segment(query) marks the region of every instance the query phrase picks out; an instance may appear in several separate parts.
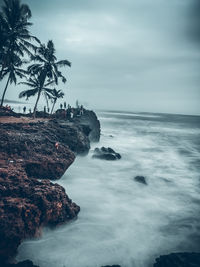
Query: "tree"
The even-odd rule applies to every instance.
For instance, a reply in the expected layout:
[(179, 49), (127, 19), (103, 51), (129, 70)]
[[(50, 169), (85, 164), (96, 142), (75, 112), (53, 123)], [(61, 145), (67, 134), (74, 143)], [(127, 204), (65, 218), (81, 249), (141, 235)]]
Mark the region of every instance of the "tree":
[(10, 84), (15, 82), (15, 85), (17, 81), (17, 77), (22, 78), (26, 77), (26, 71), (20, 68), (23, 64), (24, 62), (15, 54), (10, 57), (12, 58), (9, 58), (9, 66), (7, 63), (7, 68), (3, 70), (2, 75), (2, 77), (8, 76), (8, 77), (5, 88), (3, 92), (2, 98), (1, 101), (1, 106), (3, 105), (5, 94), (7, 90), (9, 82)]
[[(18, 84), (22, 84), (27, 86), (31, 88), (23, 91), (19, 94), (19, 98), (27, 97), (26, 98), (27, 101), (29, 97), (37, 95), (40, 89), (40, 81), (38, 77), (38, 76), (35, 75), (34, 77), (29, 77), (27, 80), (27, 82), (21, 82)], [(49, 99), (53, 98), (53, 89), (46, 87), (54, 83), (54, 81), (52, 81), (48, 83), (43, 86), (42, 90), (46, 97), (50, 98)]]
[(64, 94), (61, 90), (56, 90), (55, 88), (53, 89), (51, 94), (52, 94), (53, 103), (51, 113), (52, 115), (53, 111), (53, 110), (58, 98), (63, 98)]
[[(19, 61), (15, 58), (22, 59), (27, 53), (30, 57), (32, 54), (31, 50), (36, 50), (36, 46), (31, 43), (30, 40), (35, 40), (39, 43), (41, 42), (35, 37), (31, 35), (28, 29), (32, 24), (28, 21), (31, 17), (31, 12), (29, 7), (25, 4), (21, 4), (20, 0), (3, 0), (4, 4), (0, 13), (0, 73), (0, 80), (4, 78), (7, 71), (10, 69), (12, 64), (15, 69), (19, 65)], [(13, 64), (17, 62), (17, 66), (13, 65)], [(3, 100), (0, 104), (3, 105)], [(4, 91), (4, 97), (5, 95), (5, 89)], [(2, 100), (5, 98), (2, 96)]]
[(54, 81), (57, 86), (58, 82), (58, 81), (60, 77), (65, 84), (66, 80), (66, 79), (58, 69), (60, 67), (69, 66), (70, 68), (71, 64), (68, 60), (64, 60), (58, 61), (55, 55), (55, 50), (54, 45), (52, 40), (48, 41), (47, 46), (43, 44), (37, 49), (36, 53), (33, 57), (32, 55), (32, 60), (39, 62), (33, 64), (28, 67), (28, 72), (29, 72), (31, 76), (37, 75), (39, 80), (40, 86), (38, 92), (33, 115), (35, 117), (37, 107), (41, 94), (43, 86), (44, 88), (45, 81), (49, 82)]

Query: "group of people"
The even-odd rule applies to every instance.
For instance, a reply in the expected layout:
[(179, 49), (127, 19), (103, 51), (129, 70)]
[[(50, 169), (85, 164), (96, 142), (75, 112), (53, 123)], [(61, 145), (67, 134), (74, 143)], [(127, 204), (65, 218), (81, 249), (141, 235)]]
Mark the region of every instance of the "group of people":
[[(61, 108), (56, 111), (56, 116), (60, 117), (60, 116), (64, 118), (64, 119), (68, 119), (71, 120), (75, 117), (79, 117), (83, 115), (84, 114), (84, 110), (83, 105), (76, 105), (76, 108), (71, 107), (71, 105), (67, 105), (65, 101), (63, 104), (61, 102), (60, 107)], [(50, 110), (49, 107), (44, 106), (44, 110), (43, 108), (44, 114), (49, 114)], [(27, 108), (25, 105), (22, 109), (23, 110), (23, 114), (26, 114)], [(18, 110), (19, 108), (19, 113), (21, 112), (21, 108), (19, 105)], [(32, 111), (30, 107), (29, 110), (30, 115)], [(8, 108), (10, 108), (9, 106)]]
[(72, 120), (75, 117), (79, 117), (83, 115), (84, 114), (84, 110), (83, 105), (79, 106), (76, 107), (78, 108), (72, 108), (68, 103), (68, 107), (66, 104), (66, 103), (65, 101), (63, 106), (63, 104), (60, 104), (60, 108), (56, 113), (60, 115), (66, 119)]

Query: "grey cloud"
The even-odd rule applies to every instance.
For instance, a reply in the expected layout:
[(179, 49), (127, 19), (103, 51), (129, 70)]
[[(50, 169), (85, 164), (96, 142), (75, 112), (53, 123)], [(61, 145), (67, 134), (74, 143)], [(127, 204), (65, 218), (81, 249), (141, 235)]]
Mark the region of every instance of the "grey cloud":
[[(73, 102), (78, 98), (81, 102), (89, 102), (92, 108), (135, 109), (145, 111), (159, 111), (185, 113), (200, 113), (200, 109), (196, 102), (200, 100), (199, 81), (200, 53), (198, 47), (193, 46), (199, 39), (199, 14), (200, 0), (194, 0), (94, 0), (59, 0), (55, 1), (45, 0), (24, 0), (23, 2), (28, 3), (32, 9), (34, 26), (31, 31), (44, 42), (50, 39), (54, 40), (57, 50), (58, 58), (66, 58), (72, 61), (72, 68), (65, 71), (68, 78), (68, 85), (60, 85), (60, 89), (66, 90), (67, 98)], [(170, 106), (168, 111), (166, 105)]]

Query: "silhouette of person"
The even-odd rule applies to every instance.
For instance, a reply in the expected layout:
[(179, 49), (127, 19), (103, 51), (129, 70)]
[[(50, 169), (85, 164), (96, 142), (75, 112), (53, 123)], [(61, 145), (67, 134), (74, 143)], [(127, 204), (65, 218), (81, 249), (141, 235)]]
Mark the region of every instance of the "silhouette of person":
[(46, 106), (44, 106), (44, 113), (46, 113)]
[(80, 110), (80, 115), (82, 116), (84, 112), (82, 104)]
[(64, 109), (66, 109), (66, 102), (64, 102)]
[(24, 106), (23, 109), (23, 113), (26, 113), (26, 106)]
[(74, 115), (74, 111), (75, 110), (71, 109), (70, 114), (70, 118), (73, 119)]
[(61, 105), (60, 103), (60, 109), (64, 108), (63, 107), (62, 103)]

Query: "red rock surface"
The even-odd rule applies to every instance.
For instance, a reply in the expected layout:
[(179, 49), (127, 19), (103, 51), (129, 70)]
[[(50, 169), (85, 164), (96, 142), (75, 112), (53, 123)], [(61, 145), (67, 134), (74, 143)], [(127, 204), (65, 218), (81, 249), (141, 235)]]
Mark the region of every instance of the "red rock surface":
[[(72, 143), (73, 148), (78, 151), (83, 151), (87, 152), (89, 149), (89, 141), (87, 136), (76, 126), (62, 125), (53, 121), (31, 122), (12, 121), (11, 123), (0, 123), (0, 259), (3, 260), (13, 256), (16, 252), (17, 248), (23, 239), (39, 235), (40, 229), (43, 225), (56, 225), (75, 218), (80, 210), (79, 206), (72, 202), (68, 197), (63, 187), (57, 184), (52, 183), (47, 179), (56, 179), (60, 178), (75, 159), (75, 155), (69, 147), (68, 143)], [(58, 142), (58, 148), (54, 145)], [(40, 182), (37, 178), (43, 179)]]
[(72, 219), (77, 215), (80, 209), (76, 204), (71, 201), (66, 194), (64, 188), (57, 184), (53, 184), (48, 180), (39, 181), (33, 178), (29, 178), (22, 172), (18, 172), (8, 169), (10, 170), (1, 170), (0, 185), (0, 193), (1, 197), (0, 204), (0, 254), (2, 258), (7, 258), (14, 255), (18, 246), (24, 238), (38, 236), (41, 226), (46, 225), (56, 225)]
[(29, 237), (39, 236), (42, 226), (47, 225), (56, 225), (72, 219), (76, 217), (81, 208), (70, 200), (64, 189), (60, 185), (51, 183), (48, 179), (59, 179), (73, 162), (77, 153), (82, 154), (87, 154), (90, 149), (91, 133), (93, 134), (93, 141), (98, 141), (100, 136), (100, 125), (94, 112), (90, 111), (80, 118), (71, 122), (65, 120), (61, 120), (50, 118), (39, 118), (33, 119), (26, 116), (21, 116), (5, 108), (0, 107), (0, 112), (0, 262), (4, 261), (15, 255), (18, 247), (22, 240)]

